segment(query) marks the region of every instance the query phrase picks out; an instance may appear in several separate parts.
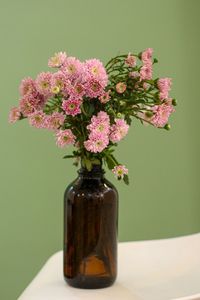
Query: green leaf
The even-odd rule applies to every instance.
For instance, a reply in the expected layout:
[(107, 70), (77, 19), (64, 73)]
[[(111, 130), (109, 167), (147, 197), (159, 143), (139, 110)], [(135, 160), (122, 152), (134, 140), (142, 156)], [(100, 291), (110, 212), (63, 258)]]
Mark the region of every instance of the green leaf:
[(92, 159), (91, 163), (92, 161), (92, 164), (96, 165), (100, 165), (100, 163), (101, 163), (99, 159)]
[(66, 155), (62, 158), (64, 159), (69, 158), (74, 158), (76, 156), (72, 155)]
[(124, 175), (123, 180), (126, 185), (129, 185), (129, 179), (128, 175)]
[(88, 171), (91, 171), (92, 169), (92, 164), (90, 160), (86, 159), (85, 160), (85, 165)]

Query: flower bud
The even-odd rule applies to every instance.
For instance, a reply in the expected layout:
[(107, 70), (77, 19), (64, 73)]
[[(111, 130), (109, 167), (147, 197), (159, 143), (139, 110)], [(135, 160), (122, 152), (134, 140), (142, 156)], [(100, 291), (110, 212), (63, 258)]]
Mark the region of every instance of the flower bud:
[(117, 118), (122, 118), (122, 114), (121, 113), (117, 113), (116, 117), (117, 115)]
[(171, 128), (170, 124), (166, 124), (164, 127), (164, 129), (168, 130), (168, 132)]
[(172, 104), (173, 106), (177, 106), (177, 100), (176, 99), (172, 99)]
[(147, 111), (146, 110), (145, 115), (147, 118), (150, 118), (155, 114), (151, 111)]

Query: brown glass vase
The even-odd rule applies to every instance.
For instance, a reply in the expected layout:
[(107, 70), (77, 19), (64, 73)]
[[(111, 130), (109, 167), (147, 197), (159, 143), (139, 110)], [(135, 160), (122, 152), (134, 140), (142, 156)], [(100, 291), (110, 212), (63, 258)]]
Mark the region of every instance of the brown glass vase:
[(77, 288), (90, 289), (94, 289), (107, 287), (113, 284), (116, 278), (117, 272), (117, 238), (118, 216), (118, 194), (116, 189), (109, 181), (105, 179), (101, 165), (95, 165), (89, 173), (84, 167), (79, 170), (79, 175), (76, 180), (71, 183), (66, 189), (64, 197), (64, 278), (69, 285)]

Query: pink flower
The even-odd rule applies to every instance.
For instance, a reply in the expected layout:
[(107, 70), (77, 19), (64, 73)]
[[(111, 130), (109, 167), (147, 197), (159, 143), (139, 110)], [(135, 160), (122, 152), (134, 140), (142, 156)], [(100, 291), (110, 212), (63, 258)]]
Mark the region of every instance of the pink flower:
[(142, 66), (140, 70), (140, 79), (143, 80), (151, 80), (152, 78), (152, 64), (146, 64)]
[(106, 148), (109, 143), (109, 140), (107, 136), (102, 133), (100, 134), (95, 133), (91, 133), (88, 140), (84, 142), (84, 147), (85, 145), (86, 150), (94, 153), (101, 152)]
[(159, 96), (161, 100), (167, 99), (168, 98), (168, 94), (171, 88), (171, 78), (161, 78), (157, 81), (157, 85), (160, 92)]
[(127, 87), (125, 83), (123, 82), (118, 82), (116, 85), (116, 90), (119, 94), (124, 93)]
[(20, 94), (22, 97), (28, 95), (36, 96), (35, 95), (37, 94), (35, 82), (32, 78), (28, 77), (26, 78), (25, 78), (21, 81), (19, 89)]
[(108, 92), (104, 92), (99, 98), (100, 102), (103, 104), (107, 103), (110, 99), (111, 98), (110, 95), (110, 89)]
[(140, 75), (138, 71), (133, 71), (135, 72), (130, 72), (129, 75), (130, 78), (135, 78), (133, 79), (138, 78), (140, 77)]
[(62, 126), (64, 123), (65, 119), (65, 115), (63, 113), (55, 112), (51, 115), (49, 115), (46, 117), (45, 128), (46, 128), (50, 130), (55, 130)]
[(35, 98), (34, 99), (31, 95), (30, 97), (26, 96), (27, 97), (22, 98), (19, 103), (19, 107), (22, 114), (26, 117), (33, 113), (39, 106), (39, 100)]
[(108, 76), (104, 67), (101, 61), (97, 59), (89, 59), (88, 61), (87, 59), (84, 65), (86, 73), (86, 77), (91, 77), (95, 79), (100, 82), (103, 87), (104, 87), (107, 85), (108, 81)]
[(62, 108), (68, 116), (69, 115), (74, 116), (81, 113), (80, 104), (81, 106), (82, 101), (81, 101), (78, 99), (67, 99), (69, 100), (64, 100), (62, 104)]
[(104, 90), (104, 87), (101, 82), (91, 77), (92, 78), (89, 78), (87, 82), (85, 84), (85, 92), (86, 96), (91, 97), (89, 98), (94, 98), (99, 97), (103, 94)]
[(121, 179), (123, 179), (124, 175), (127, 175), (128, 173), (128, 169), (123, 165), (118, 165), (116, 166), (112, 169), (113, 174), (114, 173), (116, 177), (116, 178)]
[(57, 72), (52, 74), (51, 81), (51, 83), (50, 83), (52, 87), (58, 87), (61, 92), (65, 87), (68, 82), (64, 73), (60, 71)]
[(71, 98), (82, 99), (83, 95), (84, 97), (85, 92), (85, 88), (83, 84), (79, 83), (75, 83), (74, 85), (68, 86), (68, 94), (69, 94)]
[(103, 135), (108, 136), (110, 129), (110, 121), (109, 116), (106, 112), (102, 111), (100, 111), (97, 115), (92, 117), (91, 122), (87, 127), (87, 129), (93, 134), (91, 135), (98, 134), (105, 134)]
[(142, 61), (144, 64), (148, 64), (152, 63), (152, 59), (153, 49), (151, 48), (147, 48), (146, 50), (142, 52), (141, 57)]
[(129, 126), (126, 122), (125, 120), (121, 119), (115, 119), (115, 124), (112, 125), (110, 129), (110, 140), (114, 143), (118, 142), (126, 136), (128, 132)]
[(70, 129), (65, 129), (67, 130), (59, 130), (56, 134), (56, 142), (57, 146), (62, 148), (69, 145), (73, 145), (75, 142), (76, 138), (75, 136)]
[(67, 57), (66, 53), (64, 52), (57, 52), (59, 53), (55, 53), (54, 56), (50, 58), (48, 62), (48, 66), (54, 68), (58, 68), (62, 66), (65, 61)]
[(41, 111), (35, 111), (35, 112), (28, 116), (29, 124), (34, 127), (39, 128), (44, 128), (45, 121), (46, 115)]
[(125, 60), (125, 63), (130, 67), (135, 67), (136, 65), (136, 63), (137, 61), (135, 56), (131, 55), (131, 54), (130, 52)]
[(43, 72), (39, 74), (36, 79), (36, 87), (39, 93), (46, 97), (50, 97), (52, 94), (51, 89), (51, 85), (52, 73), (48, 72)]
[(10, 110), (9, 115), (9, 123), (14, 123), (18, 120), (20, 119), (21, 115), (20, 109), (16, 107), (14, 107)]
[(64, 73), (66, 75), (67, 79), (71, 80), (82, 81), (83, 73), (84, 70), (83, 65), (79, 60), (74, 57), (67, 57), (61, 69)]
[(170, 99), (168, 99), (168, 100), (160, 105), (157, 105), (152, 108), (152, 110), (154, 113), (153, 117), (150, 120), (151, 123), (156, 127), (164, 127), (167, 123), (170, 115), (175, 111), (174, 108), (172, 104), (172, 100)]

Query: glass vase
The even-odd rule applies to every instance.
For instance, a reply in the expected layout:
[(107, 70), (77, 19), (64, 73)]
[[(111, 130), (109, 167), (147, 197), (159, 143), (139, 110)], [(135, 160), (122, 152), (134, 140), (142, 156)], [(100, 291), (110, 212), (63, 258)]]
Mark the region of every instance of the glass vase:
[(82, 167), (78, 172), (78, 176), (67, 188), (64, 195), (64, 278), (69, 285), (77, 288), (90, 289), (104, 288), (112, 285), (116, 279), (117, 273), (117, 240), (118, 218), (118, 194), (116, 188), (106, 179), (101, 165), (94, 165), (91, 171)]

